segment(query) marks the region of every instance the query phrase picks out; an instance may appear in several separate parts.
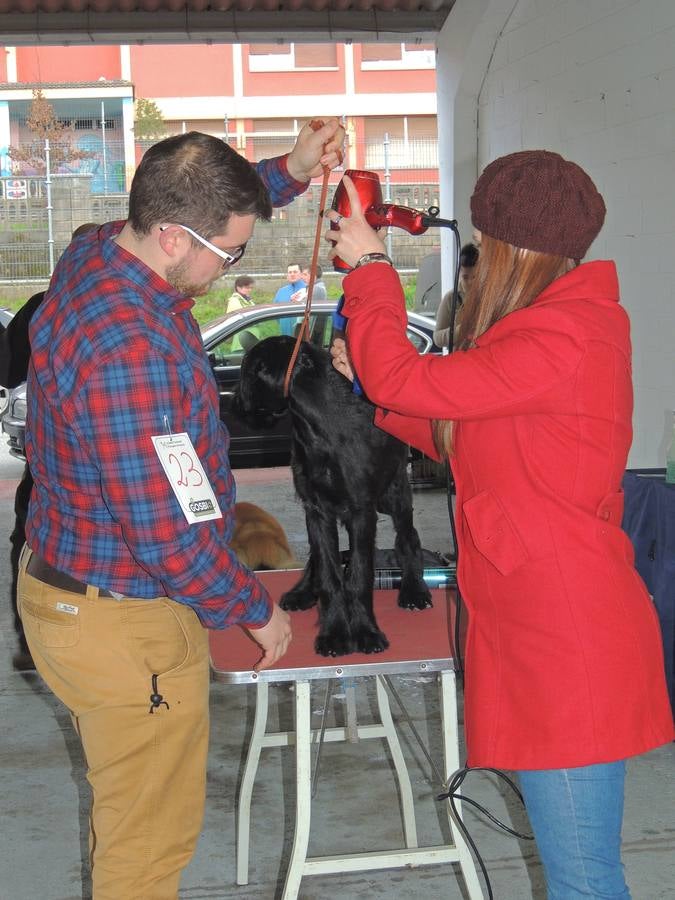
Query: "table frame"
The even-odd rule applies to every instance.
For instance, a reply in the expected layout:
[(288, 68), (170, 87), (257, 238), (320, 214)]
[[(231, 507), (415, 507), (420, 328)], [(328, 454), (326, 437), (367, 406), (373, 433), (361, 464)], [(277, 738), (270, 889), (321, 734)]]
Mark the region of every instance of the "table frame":
[[(216, 678), (231, 683), (256, 683), (256, 702), (255, 717), (237, 803), (237, 885), (249, 884), (249, 861), (252, 794), (262, 750), (269, 747), (295, 746), (296, 813), (293, 843), (281, 900), (296, 900), (304, 876), (458, 863), (471, 900), (481, 900), (483, 894), (472, 855), (446, 803), (452, 843), (419, 848), (411, 782), (392, 716), (383, 676), (394, 674), (436, 674), (439, 682), (443, 761), (443, 775), (446, 780), (460, 767), (455, 674), (452, 659), (439, 659), (347, 665), (329, 664), (296, 669), (276, 669), (260, 672), (216, 672)], [(405, 847), (318, 857), (308, 857), (311, 816), (311, 747), (322, 739), (329, 742), (349, 740), (349, 726), (320, 729), (311, 728), (310, 687), (312, 681), (329, 678), (349, 679), (354, 678), (374, 678), (380, 722), (355, 726), (358, 739), (385, 739), (394, 765), (402, 813)], [(292, 682), (295, 690), (293, 731), (267, 732), (270, 682)]]

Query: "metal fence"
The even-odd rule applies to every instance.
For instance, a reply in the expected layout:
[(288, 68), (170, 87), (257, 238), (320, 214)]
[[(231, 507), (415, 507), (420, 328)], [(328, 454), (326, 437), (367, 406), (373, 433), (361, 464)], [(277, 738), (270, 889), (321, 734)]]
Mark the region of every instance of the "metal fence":
[[(0, 282), (17, 282), (47, 279), (76, 226), (86, 222), (103, 222), (126, 218), (129, 197), (124, 188), (124, 167), (120, 168), (122, 149), (108, 142), (105, 161), (93, 157), (60, 164), (56, 173), (22, 171), (17, 165), (11, 177), (0, 177)], [(349, 164), (379, 172), (385, 200), (418, 209), (439, 205), (435, 136), (404, 142), (399, 139), (390, 142), (386, 136), (382, 142), (364, 142), (350, 148)], [(304, 194), (288, 207), (275, 210), (271, 222), (258, 224), (242, 266), (249, 273), (258, 275), (284, 273), (289, 262), (306, 263), (310, 260), (319, 208), (320, 183), (316, 180)], [(387, 238), (388, 249), (400, 269), (417, 269), (422, 258), (440, 245), (440, 235), (433, 230), (414, 238), (395, 228)], [(228, 136), (229, 144), (253, 161), (287, 152), (293, 146), (294, 136), (289, 134), (276, 135)], [(153, 141), (136, 144), (136, 164)], [(329, 204), (340, 175), (339, 170), (330, 177)], [(322, 246), (320, 262), (329, 268), (328, 247)]]

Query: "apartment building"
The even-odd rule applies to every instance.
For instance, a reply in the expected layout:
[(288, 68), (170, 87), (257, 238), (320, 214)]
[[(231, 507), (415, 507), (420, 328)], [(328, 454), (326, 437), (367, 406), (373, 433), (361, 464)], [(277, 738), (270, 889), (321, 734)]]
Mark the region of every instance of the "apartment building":
[(126, 191), (144, 146), (134, 134), (134, 101), (140, 98), (153, 100), (161, 110), (167, 134), (196, 129), (223, 137), (252, 161), (288, 150), (302, 122), (315, 117), (343, 116), (349, 137), (348, 166), (407, 171), (405, 181), (420, 183), (437, 180), (435, 53), (433, 43), (372, 44), (286, 43), (110, 46), (35, 46), (5, 47), (0, 56), (0, 175), (32, 174), (9, 157), (9, 149), (35, 140), (26, 124), (34, 91), (39, 88), (60, 120), (72, 124), (74, 145), (88, 154), (82, 159), (63, 162), (56, 171), (90, 173), (93, 193)]

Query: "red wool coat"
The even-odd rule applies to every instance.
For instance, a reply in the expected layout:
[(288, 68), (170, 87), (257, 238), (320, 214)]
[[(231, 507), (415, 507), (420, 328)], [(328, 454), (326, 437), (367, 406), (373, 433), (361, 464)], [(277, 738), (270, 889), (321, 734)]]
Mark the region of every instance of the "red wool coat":
[(447, 356), (419, 356), (405, 337), (406, 314), (399, 278), (388, 265), (374, 264), (356, 270), (344, 280), (348, 346), (356, 371), (368, 397), (379, 406), (376, 423), (433, 456), (430, 418), (455, 420), (453, 468), (457, 489), (458, 578), (469, 613), (466, 653), (465, 718), (469, 765), (515, 769), (564, 768), (613, 761), (641, 753), (673, 739), (673, 722), (666, 689), (659, 624), (652, 602), (635, 568), (632, 545), (620, 527), (623, 501), (620, 485), (631, 440), (632, 387), (628, 317), (618, 303), (618, 285), (613, 262), (586, 263), (553, 282), (529, 307), (506, 316), (480, 337), (477, 348)]

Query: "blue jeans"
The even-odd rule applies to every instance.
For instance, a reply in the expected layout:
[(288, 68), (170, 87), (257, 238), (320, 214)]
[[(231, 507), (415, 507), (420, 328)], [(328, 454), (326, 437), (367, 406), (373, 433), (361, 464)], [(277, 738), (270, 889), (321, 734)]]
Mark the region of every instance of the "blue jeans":
[(520, 771), (518, 775), (528, 814), (546, 877), (548, 900), (581, 900), (585, 898), (608, 898), (615, 900), (630, 900), (630, 893), (626, 885), (620, 853), (624, 797), (625, 761), (569, 769)]

